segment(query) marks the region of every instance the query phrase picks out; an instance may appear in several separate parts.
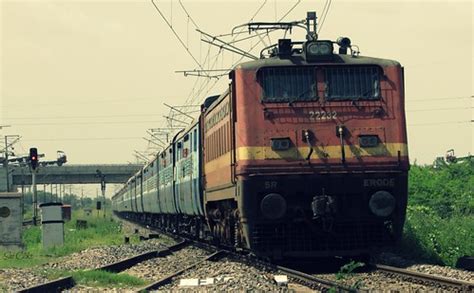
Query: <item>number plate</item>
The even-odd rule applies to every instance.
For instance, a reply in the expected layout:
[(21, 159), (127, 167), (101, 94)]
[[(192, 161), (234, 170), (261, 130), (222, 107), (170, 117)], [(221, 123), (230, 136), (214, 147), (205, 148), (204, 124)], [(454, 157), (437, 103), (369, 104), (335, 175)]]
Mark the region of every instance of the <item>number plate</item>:
[(326, 120), (331, 120), (336, 119), (337, 115), (337, 112), (335, 111), (310, 111), (308, 112), (310, 120), (319, 120), (317, 121)]

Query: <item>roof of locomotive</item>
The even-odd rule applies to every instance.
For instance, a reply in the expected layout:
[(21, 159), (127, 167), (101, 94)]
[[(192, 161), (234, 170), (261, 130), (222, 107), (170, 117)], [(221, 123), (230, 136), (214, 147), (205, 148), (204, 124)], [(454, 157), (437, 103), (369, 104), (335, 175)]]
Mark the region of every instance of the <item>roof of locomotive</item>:
[(235, 69), (250, 70), (257, 70), (262, 67), (286, 66), (295, 65), (301, 65), (303, 66), (308, 65), (325, 64), (323, 65), (338, 64), (363, 65), (376, 65), (384, 67), (389, 66), (400, 66), (400, 63), (394, 60), (377, 58), (362, 56), (355, 56), (340, 54), (334, 54), (332, 60), (323, 60), (315, 62), (307, 62), (304, 57), (300, 54), (284, 58), (276, 56), (268, 58), (251, 61), (242, 63), (236, 66)]

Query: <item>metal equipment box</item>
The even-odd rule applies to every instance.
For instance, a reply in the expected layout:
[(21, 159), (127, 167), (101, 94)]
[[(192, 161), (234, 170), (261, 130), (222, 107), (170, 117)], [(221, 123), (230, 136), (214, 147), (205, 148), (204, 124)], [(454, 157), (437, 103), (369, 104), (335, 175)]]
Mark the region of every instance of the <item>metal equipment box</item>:
[(42, 220), (41, 218), (42, 228), (42, 237), (43, 247), (46, 248), (57, 246), (62, 246), (64, 243), (64, 224), (62, 212), (63, 203), (50, 202), (52, 203), (46, 203), (40, 204), (41, 212)]
[(62, 216), (64, 221), (70, 221), (71, 219), (71, 212), (72, 208), (71, 205), (65, 205), (65, 203), (62, 207)]
[(21, 194), (17, 193), (12, 193), (0, 192), (0, 247), (5, 248), (20, 248), (22, 245), (21, 239), (23, 222), (22, 216), (21, 201)]

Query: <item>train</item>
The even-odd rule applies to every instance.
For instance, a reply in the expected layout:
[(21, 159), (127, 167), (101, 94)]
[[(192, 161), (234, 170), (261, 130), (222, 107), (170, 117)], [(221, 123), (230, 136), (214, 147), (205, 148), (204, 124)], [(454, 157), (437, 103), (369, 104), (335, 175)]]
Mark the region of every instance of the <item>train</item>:
[(401, 238), (407, 205), (409, 161), (404, 99), (404, 69), (398, 61), (360, 56), (349, 38), (343, 37), (335, 41), (319, 40), (309, 25), (307, 41), (278, 40), (258, 59), (237, 64), (229, 73), (229, 87), (221, 94), (206, 98), (195, 121), (172, 137), (166, 148), (131, 178), (112, 198), (113, 211), (120, 216), (171, 232), (249, 251), (258, 256), (273, 259), (295, 259), (339, 256), (352, 257), (370, 254), (375, 248), (393, 245)]

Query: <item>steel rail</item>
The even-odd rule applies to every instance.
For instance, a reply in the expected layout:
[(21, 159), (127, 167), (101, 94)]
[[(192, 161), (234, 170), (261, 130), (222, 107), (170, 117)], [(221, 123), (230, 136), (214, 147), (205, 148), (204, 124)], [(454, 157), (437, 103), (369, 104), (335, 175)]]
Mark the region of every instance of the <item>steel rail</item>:
[(68, 276), (38, 285), (32, 286), (18, 291), (16, 292), (25, 293), (33, 293), (54, 292), (59, 292), (65, 289), (67, 289), (71, 288), (75, 286), (75, 282), (72, 276)]
[(456, 288), (462, 292), (474, 292), (474, 283), (466, 281), (454, 279), (442, 276), (423, 273), (400, 268), (377, 264), (372, 266), (377, 270), (386, 274), (398, 275), (405, 279), (410, 280), (414, 280), (419, 281), (423, 283), (427, 283), (433, 286), (437, 284), (442, 286), (443, 289), (452, 288)]
[(222, 257), (227, 254), (227, 252), (222, 250), (218, 250), (220, 251), (215, 252), (200, 260), (184, 268), (165, 277), (159, 280), (148, 285), (137, 290), (137, 292), (147, 292), (151, 290), (155, 290), (159, 288), (172, 282), (173, 278), (180, 275), (186, 271), (187, 271), (197, 266), (206, 261), (216, 260)]
[(329, 280), (316, 277), (312, 275), (285, 267), (279, 266), (275, 266), (278, 270), (286, 274), (290, 277), (297, 280), (302, 283), (302, 284), (312, 288), (316, 287), (319, 289), (327, 290), (334, 289), (338, 292), (358, 292), (357, 289), (351, 288), (340, 284), (334, 281)]
[(116, 273), (121, 272), (141, 262), (151, 259), (159, 257), (164, 257), (187, 246), (190, 242), (183, 240), (178, 243), (163, 249), (152, 251), (146, 252), (142, 254), (133, 256), (129, 258), (118, 261), (114, 263), (105, 265), (101, 267), (94, 269), (97, 270), (103, 270)]

